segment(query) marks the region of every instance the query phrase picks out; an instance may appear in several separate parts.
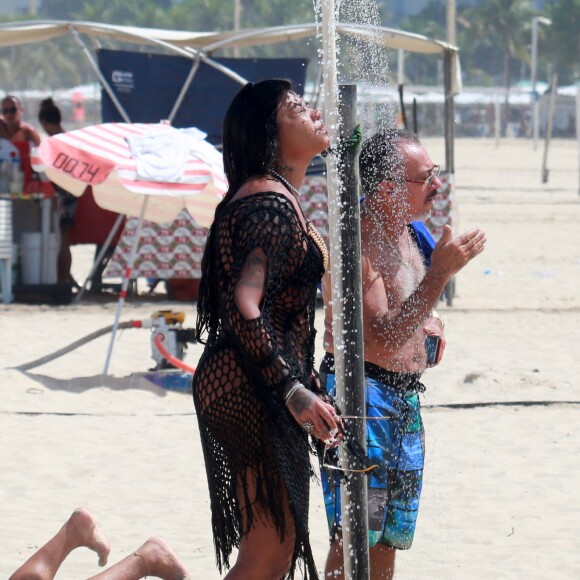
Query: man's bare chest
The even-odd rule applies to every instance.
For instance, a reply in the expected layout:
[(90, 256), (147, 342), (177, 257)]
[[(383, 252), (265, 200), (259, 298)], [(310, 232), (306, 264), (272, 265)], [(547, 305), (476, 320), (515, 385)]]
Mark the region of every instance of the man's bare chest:
[(401, 306), (413, 293), (417, 288), (425, 276), (426, 269), (417, 247), (410, 258), (410, 261), (403, 263), (400, 259), (393, 251), (387, 250), (381, 253), (377, 265), (383, 279), (390, 308), (395, 309)]

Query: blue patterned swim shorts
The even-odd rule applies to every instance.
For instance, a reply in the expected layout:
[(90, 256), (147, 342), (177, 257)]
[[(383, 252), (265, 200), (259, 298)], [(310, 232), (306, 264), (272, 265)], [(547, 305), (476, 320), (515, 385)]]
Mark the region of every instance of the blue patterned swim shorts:
[[(368, 474), (369, 530), (369, 546), (372, 547), (379, 543), (400, 549), (409, 549), (412, 545), (417, 519), (422, 483), (424, 460), (424, 431), (417, 388), (404, 387), (406, 377), (412, 377), (419, 384), (417, 375), (401, 375), (384, 370), (365, 362), (367, 418), (367, 454), (373, 464), (379, 466)], [(332, 537), (341, 526), (340, 476), (338, 472), (322, 468), (321, 476), (329, 529)], [(331, 397), (335, 395), (335, 376), (329, 371), (332, 357), (327, 355), (321, 368), (321, 379)], [(385, 377), (398, 379), (385, 382)]]

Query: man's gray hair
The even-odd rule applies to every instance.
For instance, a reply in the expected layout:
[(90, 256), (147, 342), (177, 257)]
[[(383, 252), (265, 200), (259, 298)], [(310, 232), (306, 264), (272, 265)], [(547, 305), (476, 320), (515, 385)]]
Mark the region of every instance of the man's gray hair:
[(391, 128), (377, 133), (363, 143), (359, 159), (359, 172), (363, 194), (368, 196), (376, 192), (380, 183), (388, 179), (402, 183), (405, 177), (405, 165), (401, 145), (408, 144), (420, 144), (419, 138), (415, 133), (402, 129)]

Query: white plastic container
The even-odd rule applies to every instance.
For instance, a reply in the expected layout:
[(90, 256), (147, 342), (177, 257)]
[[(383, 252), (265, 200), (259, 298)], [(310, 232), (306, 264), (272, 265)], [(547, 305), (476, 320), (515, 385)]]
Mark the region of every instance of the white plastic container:
[(11, 243), (12, 239), (12, 202), (9, 200), (0, 200), (0, 241), (7, 241)]
[[(22, 233), (20, 247), (21, 261), (20, 259), (22, 280), (23, 284), (28, 284), (32, 285), (41, 283), (41, 257), (42, 253), (40, 233)], [(53, 284), (57, 282), (57, 260), (59, 249), (59, 238), (58, 234), (50, 234), (49, 243), (47, 279), (42, 283)]]

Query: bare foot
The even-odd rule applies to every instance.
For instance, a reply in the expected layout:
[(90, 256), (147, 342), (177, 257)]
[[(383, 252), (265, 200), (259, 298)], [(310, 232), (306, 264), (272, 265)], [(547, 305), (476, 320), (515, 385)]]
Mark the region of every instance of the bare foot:
[(185, 566), (164, 539), (158, 536), (155, 536), (148, 539), (136, 552), (140, 555), (144, 557), (149, 568), (149, 574), (166, 580), (190, 580), (190, 577)]
[(99, 558), (98, 563), (101, 567), (106, 565), (110, 551), (110, 546), (105, 536), (96, 523), (91, 513), (85, 508), (76, 508), (69, 519), (64, 525), (67, 535), (70, 539), (70, 542), (77, 547), (86, 547), (96, 552)]

